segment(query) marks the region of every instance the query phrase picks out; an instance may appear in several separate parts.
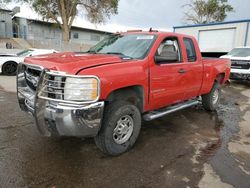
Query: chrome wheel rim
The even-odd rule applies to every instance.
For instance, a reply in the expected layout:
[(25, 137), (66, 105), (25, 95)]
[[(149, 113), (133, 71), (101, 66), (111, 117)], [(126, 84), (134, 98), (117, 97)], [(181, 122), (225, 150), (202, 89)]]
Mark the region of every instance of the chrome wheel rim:
[(219, 96), (219, 91), (217, 90), (215, 90), (213, 94), (212, 99), (214, 105), (218, 102)]
[(113, 140), (118, 144), (123, 144), (128, 141), (131, 136), (133, 132), (134, 124), (133, 118), (131, 116), (127, 115), (123, 116), (117, 121), (117, 123), (115, 129), (113, 131)]

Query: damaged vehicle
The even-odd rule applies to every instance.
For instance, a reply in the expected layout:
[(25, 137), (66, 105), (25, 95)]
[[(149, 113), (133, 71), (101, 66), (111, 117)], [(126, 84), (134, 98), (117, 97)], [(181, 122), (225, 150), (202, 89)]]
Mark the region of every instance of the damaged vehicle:
[(229, 59), (203, 59), (196, 40), (190, 36), (168, 32), (148, 31), (130, 31), (128, 32), (114, 34), (102, 41), (85, 53), (62, 53), (26, 58), (24, 63), (19, 64), (17, 78), (18, 99), (21, 109), (31, 114), (40, 133), (45, 136), (60, 136), (93, 137), (98, 148), (105, 153), (113, 156), (122, 154), (127, 151), (135, 144), (140, 132), (142, 120), (150, 121), (176, 111), (202, 103), (205, 109), (211, 111), (215, 110), (219, 103), (221, 95), (221, 86), (229, 79), (231, 63)]

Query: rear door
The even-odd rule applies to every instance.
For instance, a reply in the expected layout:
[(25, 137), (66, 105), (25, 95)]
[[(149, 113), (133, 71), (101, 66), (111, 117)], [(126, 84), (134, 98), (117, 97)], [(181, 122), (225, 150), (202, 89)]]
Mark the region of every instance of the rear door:
[(185, 54), (183, 66), (183, 72), (185, 80), (183, 81), (184, 85), (184, 100), (187, 100), (192, 98), (198, 96), (201, 88), (203, 76), (203, 65), (201, 61), (200, 53), (197, 44), (195, 47), (195, 42), (193, 38), (184, 37), (183, 40), (185, 48)]

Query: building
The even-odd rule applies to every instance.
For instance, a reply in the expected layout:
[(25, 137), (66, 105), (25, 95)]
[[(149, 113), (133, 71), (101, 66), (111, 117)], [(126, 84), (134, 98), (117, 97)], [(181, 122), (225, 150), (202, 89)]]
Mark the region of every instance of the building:
[(0, 8), (0, 38), (11, 38), (12, 36), (12, 15), (13, 15), (11, 10), (3, 9)]
[[(14, 37), (26, 39), (28, 41), (32, 44), (35, 41), (48, 41), (56, 43), (60, 43), (62, 41), (63, 37), (62, 31), (59, 27), (57, 23), (47, 22), (39, 20), (25, 18), (19, 17), (14, 17), (13, 20), (13, 33)], [(94, 45), (98, 42), (106, 37), (107, 35), (111, 34), (110, 32), (100, 31), (101, 30), (90, 29), (72, 26), (70, 34), (70, 42), (75, 43), (82, 44), (86, 45), (86, 44), (91, 46)]]
[(194, 36), (197, 40), (203, 54), (213, 54), (214, 56), (218, 56), (224, 54), (228, 52), (233, 48), (239, 46), (250, 46), (250, 19), (245, 19), (247, 20), (242, 20), (225, 22), (217, 23), (203, 24), (195, 25), (179, 26), (173, 27), (174, 31), (175, 32)]

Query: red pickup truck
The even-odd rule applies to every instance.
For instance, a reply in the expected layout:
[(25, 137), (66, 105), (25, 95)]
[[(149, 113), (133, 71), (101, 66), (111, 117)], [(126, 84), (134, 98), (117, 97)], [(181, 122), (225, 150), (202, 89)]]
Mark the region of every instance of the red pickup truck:
[(205, 109), (212, 111), (218, 106), (221, 94), (220, 86), (226, 82), (229, 78), (231, 61), (227, 59), (203, 59), (196, 41), (193, 37), (174, 33), (152, 31), (146, 32), (134, 31), (114, 34), (102, 41), (85, 53), (62, 53), (26, 58), (24, 63), (19, 64), (17, 78), (18, 99), (21, 109), (32, 114), (39, 131), (46, 136), (58, 135), (63, 136), (94, 137), (97, 146), (105, 153), (111, 155), (118, 155), (124, 153), (132, 147), (137, 139), (140, 131), (142, 119), (149, 121), (188, 107), (202, 103)]

